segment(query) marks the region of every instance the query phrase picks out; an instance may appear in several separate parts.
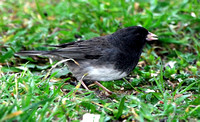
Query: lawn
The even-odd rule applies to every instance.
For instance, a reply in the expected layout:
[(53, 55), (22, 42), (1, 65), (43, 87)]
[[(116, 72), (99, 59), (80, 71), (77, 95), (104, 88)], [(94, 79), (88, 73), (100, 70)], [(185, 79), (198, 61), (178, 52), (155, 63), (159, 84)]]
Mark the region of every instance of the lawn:
[[(0, 1), (0, 100), (0, 121), (78, 121), (82, 120), (83, 116), (89, 113), (100, 117), (100, 121), (193, 121), (200, 121), (200, 8), (200, 4), (199, 0), (150, 0), (152, 1), (144, 0), (107, 0), (102, 1), (88, 0), (6, 0)], [(15, 53), (22, 50), (49, 50), (54, 49), (46, 45), (53, 45), (76, 41), (78, 39), (88, 39), (99, 36), (110, 34), (121, 28), (134, 25), (140, 25), (159, 36), (159, 40), (146, 44), (139, 62), (137, 66), (128, 77), (116, 81), (100, 82), (106, 87), (115, 93), (109, 96), (102, 89), (95, 85), (91, 84), (88, 91), (83, 88), (76, 88), (77, 82), (63, 63), (53, 68), (58, 61), (43, 57), (32, 57), (16, 56)]]

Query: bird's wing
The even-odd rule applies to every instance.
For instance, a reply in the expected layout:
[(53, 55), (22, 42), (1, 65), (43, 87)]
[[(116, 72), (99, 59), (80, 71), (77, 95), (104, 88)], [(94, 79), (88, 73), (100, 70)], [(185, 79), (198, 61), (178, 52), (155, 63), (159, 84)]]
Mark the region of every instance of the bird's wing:
[(106, 37), (97, 37), (89, 40), (73, 42), (60, 45), (56, 46), (58, 49), (50, 51), (47, 53), (46, 54), (59, 56), (65, 58), (82, 59), (97, 59), (102, 56), (105, 49), (109, 49), (110, 45), (107, 40)]

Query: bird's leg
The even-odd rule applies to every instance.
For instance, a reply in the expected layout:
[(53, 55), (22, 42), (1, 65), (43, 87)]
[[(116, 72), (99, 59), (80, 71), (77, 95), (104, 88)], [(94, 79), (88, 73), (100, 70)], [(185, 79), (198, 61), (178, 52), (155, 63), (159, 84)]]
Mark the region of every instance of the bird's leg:
[(81, 83), (86, 90), (89, 90), (87, 86), (85, 84), (81, 78)]
[[(81, 83), (85, 89), (88, 90), (90, 90), (88, 88), (83, 81), (83, 79), (87, 74), (88, 76), (87, 72), (86, 75), (85, 73), (81, 79), (80, 79), (78, 84), (75, 88), (77, 89), (80, 88)], [(97, 85), (110, 94), (112, 94), (112, 92), (101, 84), (99, 82), (95, 81), (94, 83)]]
[(83, 79), (87, 74), (88, 73), (84, 74), (80, 80), (77, 81), (79, 81), (75, 88), (77, 89), (80, 88), (81, 83), (85, 89), (88, 90), (90, 90), (88, 88), (83, 81)]
[(88, 88), (83, 81), (83, 78), (88, 74), (84, 74), (82, 78), (79, 80), (77, 81), (79, 81), (75, 88), (75, 92), (74, 90), (73, 95), (74, 97), (77, 91), (79, 87), (80, 89), (81, 83), (85, 89), (88, 90), (90, 90)]
[(112, 92), (101, 84), (99, 82), (95, 81), (94, 83), (97, 85), (110, 94), (112, 94)]

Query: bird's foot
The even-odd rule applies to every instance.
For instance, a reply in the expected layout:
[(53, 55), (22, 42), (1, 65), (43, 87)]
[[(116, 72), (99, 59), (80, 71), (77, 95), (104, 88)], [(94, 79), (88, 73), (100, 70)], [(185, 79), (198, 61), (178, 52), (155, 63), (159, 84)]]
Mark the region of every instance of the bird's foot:
[(101, 84), (99, 82), (95, 81), (94, 83), (100, 87), (104, 90), (111, 95), (112, 93), (112, 92)]

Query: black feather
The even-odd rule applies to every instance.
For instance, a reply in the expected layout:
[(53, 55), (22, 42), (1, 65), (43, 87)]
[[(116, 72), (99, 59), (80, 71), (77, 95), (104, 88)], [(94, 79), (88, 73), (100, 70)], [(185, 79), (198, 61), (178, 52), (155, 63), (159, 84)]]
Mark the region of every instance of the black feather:
[[(138, 62), (144, 46), (145, 45), (148, 32), (145, 28), (138, 26), (131, 26), (133, 27), (129, 27), (122, 29), (121, 29), (114, 33), (113, 34), (99, 37), (96, 37), (89, 40), (84, 40), (58, 45), (53, 45), (53, 47), (57, 47), (57, 49), (50, 51), (22, 51), (16, 54), (21, 55), (42, 55), (46, 56), (50, 55), (57, 56), (64, 58), (71, 58), (78, 62), (80, 64), (79, 66), (73, 62), (67, 62), (67, 64), (69, 68), (76, 78), (78, 79), (82, 78), (83, 75), (93, 70), (95, 71), (90, 74), (88, 74), (85, 78), (85, 79), (90, 80), (100, 80), (105, 79), (114, 80), (119, 78), (121, 77), (116, 77), (110, 78), (109, 79), (109, 74), (104, 74), (104, 72), (100, 73), (101, 76), (102, 74), (102, 78), (95, 78), (93, 73), (98, 72), (102, 72), (97, 69), (102, 68), (107, 68), (112, 70), (113, 71), (117, 71), (123, 74), (123, 73), (128, 74), (134, 69)], [(104, 75), (108, 75), (108, 76), (104, 76)]]

